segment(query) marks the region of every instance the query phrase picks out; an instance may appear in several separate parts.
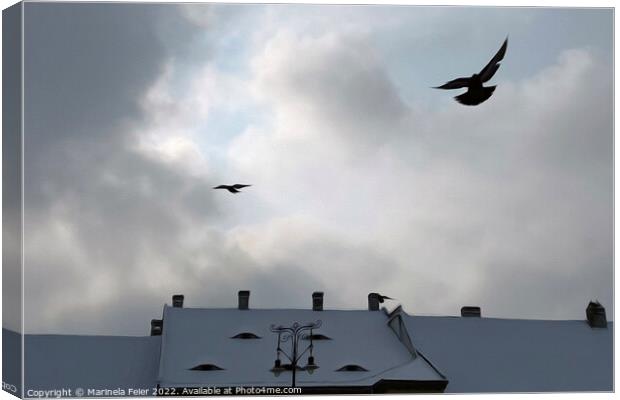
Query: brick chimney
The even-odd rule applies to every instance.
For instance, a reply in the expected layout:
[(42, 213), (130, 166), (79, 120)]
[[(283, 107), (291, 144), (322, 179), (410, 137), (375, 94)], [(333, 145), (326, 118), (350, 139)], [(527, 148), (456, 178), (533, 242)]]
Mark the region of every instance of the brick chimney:
[(379, 297), (378, 293), (372, 293), (368, 294), (368, 310), (371, 311), (378, 311), (379, 309)]
[(464, 317), (476, 317), (480, 318), (481, 316), (481, 311), (480, 307), (476, 306), (465, 306), (461, 308), (461, 316)]
[(594, 302), (590, 301), (586, 309), (586, 313), (588, 324), (593, 328), (606, 328), (607, 326), (606, 313), (605, 309), (598, 301)]
[(172, 303), (173, 307), (180, 308), (184, 307), (183, 306), (184, 299), (184, 295), (180, 294), (178, 294), (172, 296)]
[(242, 290), (238, 292), (238, 309), (241, 310), (248, 310), (249, 308), (249, 303), (250, 291), (248, 290)]
[(152, 319), (151, 322), (151, 330), (150, 335), (153, 336), (159, 336), (162, 334), (163, 328), (163, 320), (159, 319)]
[(314, 292), (312, 295), (312, 307), (313, 311), (323, 311), (323, 305), (324, 293), (322, 292)]

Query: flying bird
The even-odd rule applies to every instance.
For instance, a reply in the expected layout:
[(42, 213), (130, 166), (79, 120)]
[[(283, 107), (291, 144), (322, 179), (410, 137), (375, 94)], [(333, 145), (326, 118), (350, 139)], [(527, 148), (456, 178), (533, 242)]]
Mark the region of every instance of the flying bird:
[(251, 186), (252, 185), (242, 184), (236, 184), (232, 185), (220, 185), (212, 188), (215, 189), (225, 189), (232, 193), (239, 193), (242, 188)]
[(458, 78), (448, 82), (441, 86), (434, 88), (450, 90), (453, 89), (468, 88), (467, 92), (455, 97), (455, 100), (464, 105), (475, 106), (489, 99), (497, 86), (483, 86), (483, 83), (489, 81), (494, 75), (500, 67), (500, 61), (504, 58), (507, 48), (508, 38), (506, 38), (500, 49), (490, 61), (478, 74), (473, 74), (470, 78), (464, 77)]

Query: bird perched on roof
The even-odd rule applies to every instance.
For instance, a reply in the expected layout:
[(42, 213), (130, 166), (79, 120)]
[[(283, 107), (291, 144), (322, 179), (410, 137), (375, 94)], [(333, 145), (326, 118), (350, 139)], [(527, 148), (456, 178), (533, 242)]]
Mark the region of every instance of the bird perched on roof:
[(242, 188), (251, 186), (252, 185), (242, 184), (236, 184), (232, 185), (220, 185), (212, 188), (215, 189), (225, 189), (232, 193), (239, 193)]
[(393, 298), (386, 296), (381, 295), (378, 293), (372, 293), (375, 294), (377, 296), (379, 303), (383, 303), (386, 300), (394, 300)]
[(441, 86), (434, 88), (449, 90), (463, 88), (468, 88), (467, 92), (455, 97), (455, 100), (464, 105), (475, 106), (489, 99), (497, 86), (491, 86), (485, 87), (482, 83), (489, 81), (497, 71), (500, 65), (500, 61), (504, 58), (507, 47), (508, 38), (506, 38), (500, 49), (490, 61), (478, 74), (474, 74), (470, 77), (461, 77), (448, 82)]

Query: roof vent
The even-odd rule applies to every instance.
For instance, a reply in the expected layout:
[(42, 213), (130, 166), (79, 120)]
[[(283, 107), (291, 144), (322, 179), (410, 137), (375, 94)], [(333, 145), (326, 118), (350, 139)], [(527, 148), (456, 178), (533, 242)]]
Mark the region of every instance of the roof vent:
[(151, 330), (150, 335), (153, 336), (159, 336), (162, 334), (163, 328), (163, 320), (159, 319), (152, 319), (151, 322)]
[(261, 337), (253, 333), (249, 332), (242, 332), (230, 338), (235, 339), (260, 339)]
[(352, 364), (348, 364), (336, 370), (338, 372), (361, 372), (368, 371), (368, 370), (358, 365)]
[(323, 311), (323, 303), (324, 293), (322, 292), (313, 292), (312, 297), (313, 311)]
[(213, 371), (224, 370), (224, 369), (216, 365), (212, 364), (201, 364), (191, 368), (190, 369), (190, 370), (199, 371)]
[(480, 307), (474, 306), (465, 306), (461, 308), (461, 316), (464, 317), (481, 317), (481, 311)]
[(180, 308), (184, 307), (183, 306), (184, 299), (184, 295), (180, 294), (178, 294), (172, 296), (172, 303), (173, 307)]
[(598, 301), (594, 302), (590, 301), (586, 309), (586, 313), (588, 324), (593, 328), (606, 328), (607, 326), (606, 314), (605, 309)]
[(248, 290), (242, 290), (238, 292), (238, 309), (241, 310), (248, 310), (249, 308), (249, 303), (250, 291)]
[(368, 310), (371, 311), (378, 311), (379, 309), (379, 305), (380, 301), (378, 293), (370, 293), (368, 296)]

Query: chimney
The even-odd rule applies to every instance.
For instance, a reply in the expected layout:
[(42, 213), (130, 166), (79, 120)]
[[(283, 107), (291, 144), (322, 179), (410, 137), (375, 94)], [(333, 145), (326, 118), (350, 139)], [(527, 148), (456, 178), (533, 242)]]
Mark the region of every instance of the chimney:
[(476, 317), (480, 318), (481, 316), (481, 311), (480, 307), (474, 306), (465, 306), (461, 308), (461, 316), (464, 317)]
[(153, 336), (159, 336), (162, 334), (163, 328), (163, 320), (159, 319), (152, 319), (151, 322), (151, 330), (150, 335)]
[(378, 293), (370, 293), (368, 296), (368, 310), (371, 311), (378, 311), (379, 309), (379, 297)]
[(178, 294), (172, 296), (172, 303), (173, 307), (180, 308), (184, 307), (183, 306), (184, 299), (184, 295), (180, 294)]
[(594, 302), (590, 301), (590, 302), (586, 309), (586, 313), (588, 324), (593, 328), (606, 328), (607, 326), (606, 314), (605, 309), (598, 301)]
[(322, 292), (314, 292), (312, 295), (312, 307), (313, 311), (323, 311), (323, 301), (324, 293)]
[(242, 310), (246, 310), (249, 309), (249, 303), (250, 291), (248, 290), (242, 290), (238, 292), (238, 309)]

